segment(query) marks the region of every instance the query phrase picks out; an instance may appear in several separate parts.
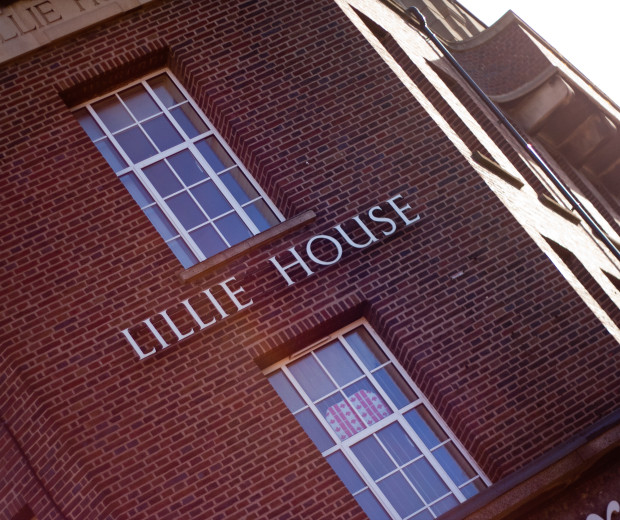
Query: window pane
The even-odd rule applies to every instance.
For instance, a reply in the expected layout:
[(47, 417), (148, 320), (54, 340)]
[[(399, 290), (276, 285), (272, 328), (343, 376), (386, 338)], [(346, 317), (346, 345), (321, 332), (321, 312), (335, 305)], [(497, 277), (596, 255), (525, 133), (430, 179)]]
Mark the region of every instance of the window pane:
[(426, 459), (421, 459), (416, 461), (404, 468), (404, 472), (413, 485), (427, 502), (431, 502), (435, 500), (449, 492), (449, 488), (441, 479)]
[(365, 491), (355, 496), (358, 503), (370, 520), (390, 520), (390, 516), (386, 513), (384, 509), (370, 491)]
[(164, 240), (167, 240), (177, 235), (177, 232), (169, 221), (165, 216), (161, 210), (156, 206), (150, 206), (152, 207), (145, 208), (144, 211), (148, 218), (158, 231)]
[(157, 96), (166, 107), (169, 107), (185, 101), (184, 97), (166, 74), (163, 74), (148, 81), (149, 84)]
[(98, 125), (92, 117), (85, 108), (83, 108), (76, 112), (75, 115), (82, 127), (90, 138), (94, 141), (104, 136), (105, 135)]
[(218, 229), (224, 236), (231, 246), (249, 238), (253, 235), (237, 213), (232, 213), (225, 216), (216, 221), (215, 224)]
[(424, 503), (420, 499), (415, 493), (402, 474), (398, 472), (377, 483), (379, 487), (391, 504), (401, 516), (406, 516), (411, 514), (423, 507)]
[(376, 391), (367, 379), (364, 379), (351, 385), (344, 390), (355, 410), (359, 414), (366, 425), (371, 425), (390, 415), (391, 411), (385, 402)]
[[(115, 172), (125, 174), (122, 182), (143, 210), (155, 204), (159, 207), (159, 212), (149, 211), (149, 217), (157, 223), (159, 231), (168, 237), (167, 241), (183, 265), (187, 266), (223, 250), (275, 225), (280, 221), (238, 167), (241, 166), (226, 148), (226, 143), (214, 134), (214, 130), (201, 113), (182, 92), (168, 73), (163, 73), (119, 90), (74, 112), (79, 123)], [(234, 169), (225, 179), (229, 187), (225, 187), (224, 179), (214, 178)], [(231, 188), (242, 203), (238, 204), (231, 194)], [(176, 226), (173, 237), (167, 226)], [(194, 241), (185, 231), (191, 231)], [(162, 216), (169, 215), (170, 223)]]
[(183, 187), (177, 178), (164, 161), (160, 161), (152, 165), (142, 169), (148, 179), (153, 185), (159, 194), (164, 197), (181, 190)]
[[(287, 392), (294, 396), (296, 406), (300, 406), (298, 415), (307, 414), (306, 421), (313, 417), (313, 436), (330, 435), (335, 444), (325, 457), (370, 518), (405, 518), (409, 520), (433, 520), (458, 504), (461, 496), (471, 497), (485, 487), (482, 480), (428, 410), (420, 403), (413, 411), (410, 404), (404, 410), (392, 408), (384, 397), (386, 393), (397, 403), (404, 405), (419, 397), (401, 375), (396, 361), (391, 361), (363, 325), (342, 335), (338, 335), (295, 360), (287, 362), (288, 368), (304, 390), (302, 399), (307, 403), (306, 392), (315, 404), (306, 406), (283, 375), (276, 376), (283, 381), (282, 399), (288, 401)], [(360, 367), (360, 362), (370, 369), (370, 374)], [(422, 443), (432, 446), (429, 453)], [(463, 495), (453, 487), (458, 485)]]
[(161, 111), (142, 85), (137, 85), (120, 93), (120, 97), (125, 103), (135, 118), (139, 121), (156, 114)]
[(431, 508), (436, 515), (438, 516), (448, 511), (458, 505), (459, 501), (453, 496), (455, 495), (450, 495), (432, 506)]
[(229, 171), (222, 174), (220, 178), (236, 200), (241, 204), (243, 204), (260, 196), (239, 168), (234, 168)]
[(261, 232), (279, 223), (278, 219), (268, 205), (264, 200), (259, 200), (249, 205), (243, 207), (244, 209), (252, 221), (257, 227), (260, 232)]
[(448, 438), (443, 430), (430, 415), (428, 411), (422, 406), (418, 406), (413, 410), (405, 414), (405, 418), (427, 447), (430, 449), (436, 446)]
[(234, 165), (233, 161), (228, 154), (214, 136), (212, 136), (200, 141), (195, 145), (206, 160), (216, 173)]
[(198, 260), (181, 238), (177, 238), (167, 243), (168, 244), (179, 261), (180, 261), (184, 268), (188, 268), (197, 263)]
[(190, 186), (207, 178), (207, 175), (191, 152), (187, 150), (184, 150), (169, 157), (168, 156), (168, 161), (177, 174), (185, 184), (186, 186)]
[(378, 438), (399, 465), (403, 465), (421, 456), (420, 451), (406, 433), (404, 429), (398, 423), (394, 423), (382, 429), (376, 434)]
[(111, 97), (93, 104), (92, 106), (95, 111), (109, 130), (113, 133), (134, 123), (134, 122), (129, 113), (115, 96), (111, 96)]
[(223, 214), (232, 210), (232, 208), (228, 202), (221, 193), (219, 189), (215, 186), (214, 182), (210, 180), (196, 186), (190, 190), (192, 194), (211, 219), (216, 218)]
[(120, 179), (134, 199), (141, 208), (153, 203), (153, 199), (133, 173), (128, 173), (120, 177)]
[(111, 144), (107, 138), (94, 143), (95, 145), (100, 152), (115, 172), (118, 172), (122, 170), (127, 167), (127, 163)]
[(163, 114), (142, 124), (144, 129), (160, 151), (164, 151), (179, 144), (183, 141), (180, 135), (174, 127)]
[(405, 406), (417, 398), (409, 386), (404, 380), (393, 365), (389, 365), (386, 367), (381, 369), (374, 373), (375, 378), (385, 392), (396, 406), (399, 409)]
[(385, 451), (380, 445), (374, 437), (369, 437), (352, 446), (352, 451), (369, 474), (375, 481), (395, 469), (396, 467)]
[(333, 446), (334, 442), (323, 427), (318, 420), (310, 410), (307, 409), (295, 414), (295, 417), (308, 435), (320, 451), (322, 452)]
[(326, 457), (328, 462), (332, 468), (340, 478), (351, 493), (354, 493), (364, 488), (365, 484), (359, 476), (357, 472), (341, 452), (338, 451)]
[(172, 109), (171, 113), (179, 125), (190, 139), (208, 131), (208, 128), (188, 102), (178, 107)]
[(485, 484), (484, 484), (480, 478), (475, 478), (477, 479), (473, 481), (466, 485), (461, 488), (461, 492), (463, 493), (466, 498), (470, 498), (486, 488)]
[(423, 510), (423, 511), (410, 518), (409, 520), (434, 520), (436, 517), (431, 514), (428, 510)]
[(311, 355), (307, 355), (289, 366), (291, 372), (303, 389), (308, 395), (312, 401), (316, 401), (322, 397), (335, 390), (336, 388), (330, 380), (327, 375)]
[(168, 205), (176, 217), (187, 230), (197, 226), (206, 221), (206, 217), (196, 204), (186, 192), (181, 193), (173, 196), (166, 200)]
[(454, 445), (450, 442), (443, 446), (432, 452), (441, 466), (455, 483), (460, 486), (460, 485), (474, 477), (475, 473), (463, 456), (458, 451)]
[(283, 372), (279, 371), (269, 377), (269, 381), (285, 404), (289, 410), (294, 413), (306, 405), (304, 402)]
[(316, 351), (316, 355), (321, 362), (339, 385), (343, 386), (355, 379), (362, 376), (362, 372), (349, 355), (339, 341), (336, 341)]
[(225, 249), (227, 246), (211, 225), (207, 225), (191, 232), (190, 235), (207, 259)]
[(365, 428), (364, 424), (361, 419), (353, 410), (351, 406), (341, 394), (337, 393), (317, 403), (317, 407), (340, 440), (345, 440), (350, 437), (361, 431)]
[(383, 364), (388, 361), (387, 356), (381, 351), (365, 328), (360, 327), (345, 336), (346, 341), (368, 369), (371, 370)]
[(156, 150), (148, 140), (140, 128), (136, 126), (115, 135), (115, 137), (119, 144), (132, 161), (132, 162), (137, 163), (156, 154)]

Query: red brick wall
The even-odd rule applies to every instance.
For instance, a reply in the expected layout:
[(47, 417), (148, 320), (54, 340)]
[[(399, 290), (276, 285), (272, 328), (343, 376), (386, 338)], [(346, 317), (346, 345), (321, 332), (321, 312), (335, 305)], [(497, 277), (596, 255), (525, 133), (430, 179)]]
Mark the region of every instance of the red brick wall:
[(465, 49), (453, 48), (454, 55), (485, 93), (491, 96), (509, 93), (531, 80), (541, 73), (548, 67), (549, 63), (540, 52), (536, 45), (516, 21), (513, 21), (482, 45)]
[[(493, 480), (509, 473), (619, 406), (618, 382), (601, 381), (596, 374), (618, 354), (618, 346), (538, 248), (331, 1), (318, 0), (292, 4), (284, 1), (229, 2), (176, 0), (145, 7), (4, 66), (0, 75), (2, 184), (3, 288), (1, 297), (4, 376), (0, 412), (20, 440), (39, 477), (68, 519), (277, 518), (363, 518), (361, 511), (269, 386), (256, 360), (275, 349), (327, 333), (349, 318), (365, 315)], [(187, 284), (178, 281), (180, 266), (62, 102), (73, 93), (119, 82), (123, 71), (159, 61), (162, 56), (287, 218), (312, 208), (318, 215), (315, 223), (216, 270), (203, 279)], [(289, 288), (267, 260), (316, 235), (399, 193), (421, 220), (361, 251), (346, 249), (342, 262), (306, 279), (300, 271)], [(182, 329), (189, 326), (176, 304), (231, 276), (256, 303), (238, 314), (140, 363), (119, 332), (167, 308)], [(9, 511), (21, 490), (0, 497), (0, 511)], [(54, 517), (51, 511), (35, 510), (41, 519)]]
[(44, 488), (36, 477), (16, 440), (3, 423), (0, 427), (0, 493), (3, 518), (15, 518), (29, 520), (28, 512), (37, 516), (39, 520), (49, 519), (60, 520), (65, 518), (52, 501)]

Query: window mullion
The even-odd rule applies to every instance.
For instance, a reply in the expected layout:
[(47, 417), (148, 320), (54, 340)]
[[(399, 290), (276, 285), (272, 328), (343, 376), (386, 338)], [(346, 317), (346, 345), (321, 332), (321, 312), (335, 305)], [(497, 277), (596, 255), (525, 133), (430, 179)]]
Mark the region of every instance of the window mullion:
[[(119, 101), (134, 122), (134, 125), (131, 125), (120, 130), (116, 133), (121, 133), (129, 128), (136, 127), (144, 134), (149, 142), (153, 147), (156, 152), (155, 154), (149, 157), (149, 159), (162, 153), (151, 137), (142, 127), (141, 122), (137, 120), (137, 119), (129, 108), (125, 103), (121, 97), (120, 92), (115, 93), (114, 95)], [(150, 116), (148, 119), (154, 118), (158, 116), (158, 113), (154, 116)]]
[(319, 421), (332, 440), (337, 446), (341, 445), (341, 442), (333, 430), (309, 397), (299, 384), (296, 379), (290, 371), (287, 366), (283, 366), (282, 369), (289, 381), (300, 395), (308, 407)]
[[(211, 122), (168, 69), (161, 69), (144, 76), (139, 80), (126, 84), (115, 90), (74, 107), (73, 111), (84, 111), (85, 121), (80, 120), (88, 134), (90, 125), (98, 125), (98, 132), (91, 134), (99, 137), (91, 140), (111, 166), (119, 178), (131, 172), (143, 190), (149, 194), (158, 210), (158, 215), (164, 215), (174, 237), (165, 240), (186, 267), (207, 257), (198, 246), (164, 199), (155, 189), (155, 185), (149, 182), (144, 169), (155, 162), (163, 160), (183, 150), (188, 150), (203, 170), (205, 178), (213, 182), (209, 190), (216, 188), (236, 216), (230, 216), (221, 229), (218, 223), (221, 217), (227, 218), (227, 212), (212, 219), (198, 202), (199, 193), (194, 194), (186, 185), (184, 190), (199, 209), (205, 220), (200, 226), (209, 226), (214, 242), (218, 236), (225, 249), (232, 246), (227, 236), (242, 232), (245, 238), (259, 233), (259, 226), (263, 227), (263, 217), (267, 220), (266, 226), (272, 226), (276, 220), (283, 221), (283, 216), (266, 195), (261, 187), (246, 169), (219, 134)], [(242, 204), (233, 196), (235, 188), (228, 189), (221, 178), (198, 151), (196, 143), (212, 137), (225, 152), (230, 155), (233, 165), (222, 171), (228, 171), (238, 167), (237, 172), (244, 178), (239, 181), (242, 190), (249, 191), (244, 188), (246, 181), (258, 194), (254, 197), (248, 193), (248, 201)], [(132, 142), (126, 143), (127, 151), (119, 144), (123, 139), (117, 136), (128, 131), (142, 133), (139, 142), (152, 147), (154, 153), (138, 162), (131, 159), (129, 154), (133, 154)], [(149, 99), (148, 110), (139, 110), (137, 115), (128, 107), (134, 105), (129, 97), (125, 102), (125, 92), (136, 87), (145, 101)], [(110, 128), (106, 125), (96, 112), (93, 104), (107, 100), (116, 111), (109, 112)], [(173, 132), (177, 133), (173, 142), (178, 138), (181, 142), (160, 151), (155, 141), (169, 142)], [(154, 78), (163, 81), (164, 97), (160, 98), (149, 82)], [(257, 211), (262, 213), (261, 206), (249, 206), (253, 204), (266, 204), (270, 214), (252, 216)], [(189, 128), (185, 131), (184, 121), (187, 116), (198, 134)], [(172, 108), (185, 114), (177, 120), (172, 112)], [(154, 122), (150, 134), (144, 127), (150, 120)], [(125, 118), (119, 111), (127, 112), (130, 125), (124, 125)], [(166, 107), (168, 96), (172, 96), (173, 105)], [(112, 129), (120, 125), (124, 127), (113, 133)], [(168, 230), (161, 230), (162, 237), (168, 235)], [(139, 120), (140, 114), (152, 114)], [(184, 241), (184, 253), (178, 249)], [(164, 119), (168, 124), (161, 130)], [(179, 237), (179, 242), (172, 242)], [(154, 105), (156, 109), (152, 115)], [(158, 223), (156, 228), (161, 229)]]
[(444, 482), (455, 495), (460, 502), (465, 501), (465, 497), (456, 484), (450, 477), (436, 459), (430, 450), (426, 446), (418, 435), (405, 418), (399, 414), (398, 421), (405, 430), (432, 467), (439, 475)]
[[(135, 166), (133, 162), (119, 144), (116, 139), (106, 126), (92, 107), (90, 104), (85, 107), (91, 116), (97, 123), (106, 136), (109, 140), (111, 144), (120, 155), (128, 166), (124, 169), (120, 171), (126, 173), (133, 170)], [(118, 173), (115, 172), (118, 177), (122, 175), (120, 172)]]
[(399, 520), (402, 518), (394, 508), (391, 503), (382, 492), (378, 485), (370, 475), (362, 464), (357, 458), (349, 446), (342, 446), (342, 452), (360, 476), (369, 489), (388, 513), (394, 520)]
[(194, 157), (208, 174), (211, 179), (242, 220), (250, 229), (253, 235), (257, 235), (259, 232), (255, 224), (250, 220), (245, 211), (233, 196), (223, 182), (198, 150), (194, 143), (189, 143), (189, 147)]
[(385, 417), (373, 424), (368, 426), (363, 430), (340, 442), (344, 445), (351, 445), (355, 444), (362, 439), (371, 435), (380, 430), (391, 423), (395, 421), (396, 418), (394, 413), (392, 413), (386, 417)]
[(421, 398), (419, 396), (417, 399), (399, 409), (397, 413), (400, 415), (404, 415), (405, 413), (422, 404), (423, 405), (424, 404)]
[[(226, 238), (220, 230), (218, 226), (216, 225), (216, 221), (212, 220), (208, 221), (211, 223), (213, 230), (218, 234), (216, 235), (220, 236), (227, 247), (231, 247), (231, 246)], [(229, 213), (227, 214), (231, 214), (233, 213)], [(222, 216), (220, 216), (219, 220)]]
[(158, 152), (135, 164), (135, 166), (140, 167), (145, 167), (155, 163), (160, 160), (167, 159), (172, 156), (183, 150), (189, 149), (188, 148), (189, 141), (182, 141), (182, 142), (167, 149), (161, 152)]
[(267, 205), (274, 213), (278, 220), (283, 221), (284, 217), (277, 207), (272, 203), (270, 199), (264, 191), (261, 185), (256, 181), (236, 155), (225, 140), (207, 118), (204, 117), (202, 111), (195, 102), (192, 97), (188, 94), (183, 86), (179, 84), (175, 77), (169, 74), (170, 78), (187, 100), (190, 105), (200, 116), (206, 123), (208, 127), (227, 153), (229, 153), (235, 163), (243, 173), (247, 180), (256, 190)]
[[(411, 482), (405, 473), (400, 470), (406, 465), (401, 465), (397, 462), (384, 444), (381, 440), (378, 435), (373, 435), (376, 440), (381, 447), (395, 466), (396, 470), (388, 474), (400, 473), (411, 487), (415, 493), (424, 505), (424, 508), (427, 508), (429, 504), (427, 502), (421, 495), (414, 484)], [(418, 459), (414, 459), (408, 463), (410, 463)], [(387, 476), (381, 477), (383, 478), (388, 477)]]
[(381, 396), (388, 405), (393, 413), (397, 413), (399, 409), (396, 406), (389, 397), (382, 387), (378, 382), (374, 376), (372, 372), (369, 371), (365, 365), (346, 341), (343, 334), (342, 336), (337, 337), (345, 347), (347, 351), (353, 358), (358, 365), (362, 370), (369, 380), (373, 385), (379, 392)]
[[(209, 119), (204, 115), (202, 110), (198, 106), (193, 99), (185, 89), (183, 85), (179, 83), (176, 77), (166, 72), (165, 72), (167, 76), (179, 90), (187, 102), (195, 111), (213, 134), (215, 134), (219, 141), (223, 141), (219, 135)], [(178, 103), (171, 108), (174, 108), (182, 104)], [(235, 162), (239, 162), (236, 159), (235, 157)]]
[[(467, 464), (472, 462), (467, 453), (458, 443), (456, 439), (391, 353), (364, 320), (359, 321), (333, 334), (327, 339), (318, 342), (303, 351), (305, 356), (310, 356), (327, 377), (325, 384), (319, 388), (317, 402), (332, 398), (339, 403), (346, 402), (357, 416), (358, 412), (343, 389), (367, 379), (392, 410), (392, 414), (368, 426), (362, 418), (361, 425), (364, 429), (343, 440), (331, 427), (328, 422), (288, 370), (293, 358), (277, 364), (302, 398), (303, 408), (311, 411), (323, 430), (327, 432), (334, 444), (322, 453), (325, 457), (340, 451), (366, 486), (353, 495), (370, 492), (391, 518), (401, 520), (397, 510), (399, 500), (410, 500), (420, 504), (419, 510), (404, 516), (408, 519), (414, 518), (422, 512), (437, 517), (432, 508), (443, 501), (456, 499), (459, 503), (467, 500), (460, 488), (476, 481), (487, 483), (481, 471), (472, 463), (475, 474), (472, 478), (467, 477), (462, 483), (460, 476), (451, 477), (453, 462), (448, 458), (443, 466), (437, 457), (437, 449), (446, 450), (451, 454), (453, 448), (466, 458), (463, 462), (458, 456), (454, 463), (469, 475)], [(331, 372), (334, 365), (320, 358), (319, 349), (331, 342), (339, 342), (353, 361), (361, 370), (361, 375), (342, 385), (338, 384)], [(387, 357), (388, 361), (370, 371), (343, 336), (358, 327), (363, 327), (371, 336), (362, 335), (362, 341), (371, 349), (373, 342)], [(424, 443), (414, 427), (404, 416), (418, 407), (427, 411), (430, 415), (425, 421), (432, 428), (435, 424), (445, 432), (447, 439), (430, 448)], [(371, 453), (367, 469), (362, 463), (363, 454), (358, 458), (353, 450), (355, 446), (364, 449), (359, 443), (373, 436), (376, 448), (384, 452), (386, 464), (391, 463), (392, 469), (376, 481), (370, 475), (373, 465)], [(380, 432), (397, 425), (409, 440), (402, 442), (413, 443), (417, 449), (415, 456), (401, 464), (397, 462), (398, 456), (393, 454), (387, 449), (388, 439), (381, 440)], [(390, 363), (403, 380), (396, 383), (407, 394), (404, 384), (413, 391), (412, 401), (398, 409), (388, 395), (391, 383), (386, 384), (385, 391), (375, 377), (377, 370), (389, 370), (396, 378)], [(432, 494), (434, 500), (425, 500), (422, 489), (415, 485), (415, 478), (404, 471), (413, 464), (424, 464), (419, 470), (433, 472), (433, 479), (437, 478), (437, 488)], [(404, 489), (392, 504), (380, 489), (390, 482), (391, 478), (398, 478), (402, 484), (410, 487), (409, 491)], [(333, 390), (325, 392), (326, 386)]]
[[(250, 229), (253, 235), (257, 235), (259, 231), (257, 227), (254, 223), (247, 215), (242, 207), (232, 195), (220, 179), (218, 175), (211, 169), (206, 160), (202, 161), (203, 158), (196, 148), (192, 151), (203, 167), (208, 166), (208, 170), (209, 175), (220, 191), (232, 206), (241, 219)], [(251, 184), (254, 185), (251, 177), (241, 166), (240, 162), (228, 147), (225, 142), (214, 129), (206, 118), (202, 117), (202, 112), (196, 107), (194, 107), (190, 97), (181, 86), (172, 80), (184, 96), (186, 101), (195, 111), (211, 131), (216, 138), (218, 142), (230, 155), (236, 165), (229, 168), (239, 167)], [(191, 140), (181, 128), (169, 111), (158, 98), (145, 80), (143, 84), (151, 96), (167, 118), (180, 133), (181, 136), (186, 136), (185, 142), (189, 142), (194, 149), (196, 143), (201, 137)], [(215, 225), (214, 228), (222, 237), (228, 246), (228, 242), (219, 231)]]
[[(219, 228), (215, 224), (215, 220), (210, 218), (207, 213), (191, 191), (189, 187), (185, 187), (177, 193), (169, 195), (171, 197), (179, 193), (185, 192), (195, 204), (196, 206), (206, 219), (206, 223), (202, 223), (198, 225), (193, 227), (192, 230), (197, 229), (206, 225), (210, 225), (223, 241), (227, 247), (231, 246), (229, 242), (224, 235), (220, 232)], [(185, 185), (179, 178), (175, 170), (167, 163), (171, 170), (174, 174), (176, 178), (180, 180), (182, 185)], [(223, 215), (219, 215), (218, 219), (226, 215), (234, 213), (231, 211)], [(187, 230), (188, 236), (189, 238), (189, 230)]]
[[(89, 113), (95, 120), (109, 140), (112, 145), (125, 161), (128, 167), (121, 171), (124, 173), (118, 173), (117, 177), (121, 178), (122, 176), (131, 172), (135, 174), (139, 181), (147, 192), (153, 199), (158, 207), (169, 221), (186, 244), (199, 261), (204, 260), (205, 256), (192, 239), (154, 187), (147, 178), (141, 168), (131, 161), (129, 157), (97, 114), (90, 104), (85, 106)], [(159, 159), (160, 153), (142, 162), (142, 167), (155, 163)]]
[(179, 234), (189, 248), (197, 257), (199, 261), (204, 260), (205, 256), (190, 236), (188, 232), (180, 222), (176, 216), (168, 206), (164, 199), (159, 194), (155, 188), (146, 176), (141, 168), (136, 167), (134, 171), (137, 177), (147, 191), (153, 198), (157, 204), (157, 206)]
[[(310, 353), (318, 364), (323, 370), (337, 390), (337, 393), (344, 398), (344, 400), (348, 405), (354, 414), (359, 418), (360, 424), (363, 428), (359, 433), (361, 433), (367, 430), (369, 426), (364, 420), (361, 415), (357, 412), (355, 406), (351, 402), (349, 398), (344, 390), (344, 387), (337, 383), (330, 373), (316, 354), (314, 352)], [(354, 380), (347, 383), (347, 387), (351, 386), (357, 382), (358, 380)], [(363, 380), (363, 376), (359, 379), (359, 380)]]
[[(191, 138), (186, 134), (176, 120), (172, 115), (169, 110), (161, 101), (152, 89), (145, 79), (142, 84), (168, 121), (170, 122), (182, 138), (184, 142), (188, 142)], [(179, 103), (172, 108), (180, 106), (188, 102), (187, 96), (183, 96), (185, 97), (185, 102)], [(171, 77), (168, 75), (169, 79)]]
[(457, 438), (443, 419), (437, 412), (424, 393), (419, 388), (408, 373), (403, 368), (393, 354), (385, 345), (374, 329), (366, 325), (366, 321), (362, 321), (361, 323), (373, 339), (380, 347), (409, 387), (413, 390), (422, 404), (458, 449), (458, 450), (472, 467), (476, 473), (487, 486), (491, 485), (491, 481), (484, 473)]

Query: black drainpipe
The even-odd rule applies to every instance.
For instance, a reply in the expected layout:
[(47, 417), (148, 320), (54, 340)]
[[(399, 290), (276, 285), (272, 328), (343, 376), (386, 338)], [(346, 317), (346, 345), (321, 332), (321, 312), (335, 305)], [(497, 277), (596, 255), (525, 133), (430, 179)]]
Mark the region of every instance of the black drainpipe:
[[(409, 7), (406, 12), (407, 15), (413, 15), (417, 22), (413, 24), (417, 29), (421, 29), (450, 62), (457, 71), (475, 91), (478, 95), (493, 112), (514, 137), (520, 143), (530, 156), (570, 203), (583, 220), (587, 223), (594, 233), (607, 247), (616, 259), (620, 261), (620, 251), (560, 179), (554, 173), (531, 144), (527, 142), (492, 101), (481, 89), (457, 61), (450, 52), (430, 29), (427, 24), (425, 18), (417, 8)], [(407, 22), (411, 21), (411, 17), (405, 17)]]

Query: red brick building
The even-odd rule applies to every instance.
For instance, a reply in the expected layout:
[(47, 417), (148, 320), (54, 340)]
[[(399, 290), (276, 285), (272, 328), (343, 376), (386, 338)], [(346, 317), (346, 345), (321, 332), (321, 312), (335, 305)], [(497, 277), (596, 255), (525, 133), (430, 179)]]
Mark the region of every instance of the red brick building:
[[(620, 495), (620, 378), (619, 145), (620, 110), (511, 12), (489, 28), (453, 1), (414, 2), (446, 47), (434, 45), (406, 6), (386, 0), (344, 0), (223, 2), (190, 0), (22, 0), (0, 2), (0, 156), (2, 167), (2, 299), (0, 519), (383, 519), (585, 519), (590, 513), (613, 520)], [(540, 154), (558, 180), (553, 182), (448, 60), (448, 50)]]

